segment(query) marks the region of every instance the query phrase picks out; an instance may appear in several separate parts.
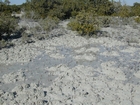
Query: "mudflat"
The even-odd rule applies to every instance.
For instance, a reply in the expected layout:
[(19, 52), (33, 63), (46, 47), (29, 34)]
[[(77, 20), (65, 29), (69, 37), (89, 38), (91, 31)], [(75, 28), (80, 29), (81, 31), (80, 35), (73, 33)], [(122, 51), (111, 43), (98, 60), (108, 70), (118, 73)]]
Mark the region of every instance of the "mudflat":
[[(63, 21), (59, 24), (59, 28), (52, 30), (52, 34), (50, 31), (50, 37), (53, 33), (54, 37), (44, 40), (29, 44), (20, 44), (8, 49), (4, 49), (0, 50), (0, 105), (139, 105), (140, 103), (140, 38), (140, 30), (134, 28), (128, 25), (115, 28), (113, 27), (102, 28), (102, 31), (106, 31), (108, 35), (105, 38), (105, 36), (97, 38), (88, 38), (79, 36), (76, 32), (67, 29), (66, 26), (69, 21)], [(56, 37), (58, 34), (62, 33), (60, 36)]]

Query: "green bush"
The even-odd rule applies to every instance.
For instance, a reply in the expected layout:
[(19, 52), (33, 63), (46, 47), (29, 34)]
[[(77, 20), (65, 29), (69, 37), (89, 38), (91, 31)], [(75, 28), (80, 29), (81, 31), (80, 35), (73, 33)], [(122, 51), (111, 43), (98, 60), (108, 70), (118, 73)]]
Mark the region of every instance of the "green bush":
[(40, 19), (39, 22), (39, 23), (44, 31), (48, 31), (46, 32), (50, 31), (56, 27), (59, 21), (60, 20), (56, 17), (51, 17), (49, 16), (44, 19)]
[[(3, 15), (1, 16), (1, 18), (0, 18), (0, 40), (2, 40), (4, 37), (5, 39), (9, 39), (10, 36), (15, 30), (17, 25), (17, 20), (8, 16), (5, 16)], [(4, 34), (5, 34), (5, 35)], [(4, 36), (3, 36), (4, 35)]]
[(140, 23), (140, 17), (137, 17), (133, 20), (135, 20), (135, 22)]
[(134, 3), (134, 5), (132, 7), (132, 15), (135, 16), (140, 16), (140, 3)]
[(121, 7), (119, 12), (118, 15), (119, 16), (123, 18), (128, 17), (130, 17), (130, 10), (128, 6), (125, 5)]
[(10, 37), (12, 33), (14, 33), (17, 27), (17, 20), (13, 18), (9, 17), (11, 16), (5, 16), (2, 12), (0, 20), (0, 49), (6, 47), (10, 47), (14, 45), (10, 42), (9, 38), (10, 39), (12, 38)]
[(108, 0), (95, 0), (97, 1), (93, 0), (31, 0), (27, 2), (22, 6), (24, 7), (26, 11), (36, 11), (37, 14), (39, 14), (39, 16), (43, 18), (43, 19), (48, 16), (55, 17), (56, 17), (62, 20), (66, 19), (70, 19), (69, 18), (74, 16), (74, 17), (76, 16), (78, 12), (83, 11), (81, 10), (89, 11), (94, 8), (96, 12), (99, 15), (103, 15), (101, 16), (106, 15), (111, 15), (115, 12), (114, 9), (115, 8), (113, 4), (113, 3)]
[(76, 18), (72, 20), (68, 25), (71, 29), (79, 32), (79, 34), (84, 35), (89, 35), (90, 36), (96, 33), (99, 29), (99, 23), (95, 17), (94, 15), (94, 11), (93, 13), (89, 12), (81, 11), (83, 12), (79, 12), (79, 14), (75, 17)]
[(51, 10), (50, 10), (48, 14), (48, 16), (52, 17), (56, 17), (60, 19), (64, 19), (65, 15), (65, 14), (62, 10), (62, 8), (55, 8)]
[(109, 27), (111, 23), (111, 17), (107, 16), (99, 16), (97, 17), (96, 17), (99, 22), (100, 26), (103, 27)]

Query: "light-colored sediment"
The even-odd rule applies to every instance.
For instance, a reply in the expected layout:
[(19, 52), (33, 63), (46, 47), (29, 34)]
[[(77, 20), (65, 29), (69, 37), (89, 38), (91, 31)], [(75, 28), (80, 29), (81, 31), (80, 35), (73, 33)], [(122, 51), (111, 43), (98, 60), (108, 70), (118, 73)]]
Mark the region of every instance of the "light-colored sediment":
[[(127, 42), (127, 36), (133, 33), (134, 35), (139, 37), (139, 31), (128, 26), (126, 26), (123, 28), (103, 28), (111, 35), (110, 37), (90, 38), (88, 39), (77, 35), (77, 33), (66, 29), (66, 25), (68, 21), (59, 23), (59, 29), (53, 30), (56, 34), (62, 33), (62, 36), (57, 37), (53, 37), (50, 39), (39, 41), (37, 41), (34, 43), (16, 46), (12, 48), (0, 50), (0, 69), (1, 73), (0, 84), (0, 105), (65, 105), (139, 105), (140, 103), (140, 51), (139, 38), (134, 47)], [(120, 40), (119, 37), (123, 37)]]

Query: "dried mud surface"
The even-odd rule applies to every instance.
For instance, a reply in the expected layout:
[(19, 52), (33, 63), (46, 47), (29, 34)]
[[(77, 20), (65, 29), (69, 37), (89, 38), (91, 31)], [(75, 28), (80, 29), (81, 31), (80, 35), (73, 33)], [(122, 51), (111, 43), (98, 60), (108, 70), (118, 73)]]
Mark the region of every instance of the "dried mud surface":
[(68, 21), (64, 21), (59, 24), (59, 28), (52, 31), (49, 35), (60, 36), (58, 37), (53, 37), (49, 39), (29, 44), (22, 44), (8, 49), (4, 49), (0, 50), (0, 105), (139, 105), (140, 103), (140, 38), (140, 31), (129, 26), (124, 26), (120, 28), (103, 28), (102, 31), (106, 31), (108, 33), (108, 37), (92, 38), (85, 38), (77, 35), (77, 33), (69, 30), (65, 27)]

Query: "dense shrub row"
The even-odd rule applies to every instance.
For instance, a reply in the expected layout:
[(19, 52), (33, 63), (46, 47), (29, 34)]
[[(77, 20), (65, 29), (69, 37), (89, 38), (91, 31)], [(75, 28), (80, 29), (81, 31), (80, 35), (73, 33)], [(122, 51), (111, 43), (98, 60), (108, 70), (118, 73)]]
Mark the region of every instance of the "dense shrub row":
[[(96, 33), (100, 28), (101, 27), (106, 27), (110, 26), (110, 22), (112, 25), (114, 21), (111, 20), (110, 16), (116, 16), (120, 18), (125, 21), (122, 23), (125, 25), (127, 24), (126, 19), (130, 17), (139, 15), (140, 14), (139, 11), (140, 5), (139, 3), (135, 3), (134, 6), (121, 5), (121, 4), (122, 3), (113, 1), (105, 0), (51, 0), (43, 0), (39, 1), (37, 0), (33, 0), (29, 2), (28, 2), (22, 5), (29, 11), (32, 10), (32, 9), (36, 11), (36, 14), (39, 14), (40, 17), (45, 18), (48, 16), (58, 18), (61, 20), (72, 18), (70, 24), (69, 22), (69, 27), (73, 30), (79, 31), (78, 32), (82, 35), (91, 35)], [(135, 18), (135, 21), (139, 23), (139, 18)]]
[[(116, 2), (112, 0), (61, 0), (26, 0), (26, 3), (23, 4), (18, 6), (16, 5), (10, 5), (0, 2), (0, 17), (1, 15), (0, 21), (0, 45), (2, 45), (1, 43), (5, 43), (10, 37), (11, 34), (15, 32), (15, 30), (23, 36), (23, 39), (30, 38), (27, 36), (31, 36), (28, 34), (33, 34), (34, 37), (37, 38), (41, 39), (45, 37), (47, 37), (41, 34), (36, 33), (42, 31), (49, 31), (56, 27), (59, 21), (59, 20), (70, 19), (71, 17), (71, 20), (69, 24), (68, 24), (71, 29), (74, 30), (78, 31), (81, 35), (90, 35), (88, 36), (95, 35), (100, 29), (100, 27), (108, 27), (112, 24), (117, 24), (115, 23), (119, 20), (115, 19), (114, 20), (110, 17), (117, 17), (122, 20), (124, 25), (126, 25), (129, 23), (127, 18), (132, 17), (134, 17), (135, 22), (140, 23), (140, 3), (136, 3), (132, 6), (123, 5), (122, 6), (120, 2)], [(33, 21), (31, 22), (38, 22), (39, 25), (30, 29), (30, 33), (26, 33), (26, 31), (25, 31), (20, 31), (23, 29), (18, 29), (16, 28), (18, 19), (11, 17), (11, 13), (14, 12), (19, 13), (21, 9), (25, 11), (26, 13), (24, 17), (24, 20), (29, 19)], [(24, 27), (25, 29), (26, 30), (27, 27)]]
[(36, 11), (38, 15), (39, 14), (42, 18), (44, 18), (48, 15), (52, 17), (57, 17), (62, 20), (65, 19), (67, 19), (71, 17), (75, 16), (82, 10), (90, 11), (91, 9), (97, 11), (95, 12), (99, 14), (97, 15), (111, 15), (115, 12), (114, 9), (113, 3), (112, 3), (108, 0), (39, 0), (41, 1), (35, 0), (33, 0), (24, 4), (23, 5), (24, 9), (29, 11), (32, 10)]

